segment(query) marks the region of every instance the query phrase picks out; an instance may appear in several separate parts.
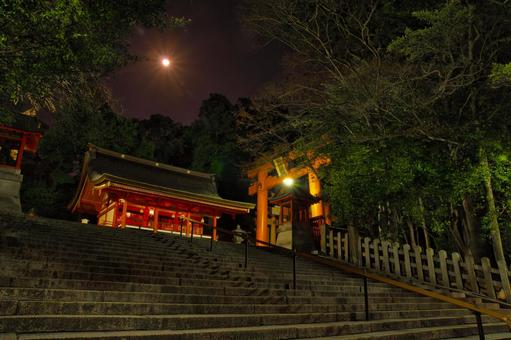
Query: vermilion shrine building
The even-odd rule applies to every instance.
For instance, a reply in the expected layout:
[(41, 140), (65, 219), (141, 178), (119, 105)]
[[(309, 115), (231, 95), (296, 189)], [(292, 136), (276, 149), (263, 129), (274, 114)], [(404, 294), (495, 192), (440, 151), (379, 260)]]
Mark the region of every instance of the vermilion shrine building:
[[(223, 214), (245, 214), (254, 208), (254, 204), (223, 199), (217, 193), (214, 175), (185, 169), (127, 155), (90, 145), (85, 155), (78, 189), (69, 207), (71, 211), (97, 216), (98, 225), (124, 228), (129, 227), (149, 228), (155, 231), (162, 230), (172, 232), (182, 232), (188, 234), (203, 235), (202, 223), (192, 226), (190, 220), (209, 219), (211, 224), (216, 227), (217, 219)], [(212, 237), (217, 238), (215, 228)]]

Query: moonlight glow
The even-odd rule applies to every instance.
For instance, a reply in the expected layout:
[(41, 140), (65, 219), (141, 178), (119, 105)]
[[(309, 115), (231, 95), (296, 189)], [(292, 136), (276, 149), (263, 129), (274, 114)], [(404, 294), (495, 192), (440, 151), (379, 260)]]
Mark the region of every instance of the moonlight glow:
[(168, 58), (164, 58), (161, 60), (161, 64), (165, 67), (169, 67), (171, 62), (170, 61)]

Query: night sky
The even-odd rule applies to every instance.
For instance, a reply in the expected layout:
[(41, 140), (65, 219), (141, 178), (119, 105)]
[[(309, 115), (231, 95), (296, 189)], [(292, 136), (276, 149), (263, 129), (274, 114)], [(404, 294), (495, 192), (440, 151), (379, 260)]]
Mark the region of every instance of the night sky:
[[(183, 30), (160, 32), (159, 30), (137, 29), (131, 40), (131, 52), (142, 59), (122, 69), (106, 80), (124, 115), (136, 118), (145, 118), (153, 114), (166, 115), (179, 122), (189, 123), (196, 118), (202, 101), (212, 93), (224, 94), (234, 103), (238, 97), (249, 97), (275, 76), (278, 72), (281, 48), (273, 43), (263, 47), (254, 40), (252, 34), (242, 27), (236, 14), (238, 0), (170, 0), (167, 7), (168, 15), (183, 16), (192, 20), (191, 24)], [(167, 70), (161, 66), (160, 59), (164, 56), (169, 56), (173, 63)]]

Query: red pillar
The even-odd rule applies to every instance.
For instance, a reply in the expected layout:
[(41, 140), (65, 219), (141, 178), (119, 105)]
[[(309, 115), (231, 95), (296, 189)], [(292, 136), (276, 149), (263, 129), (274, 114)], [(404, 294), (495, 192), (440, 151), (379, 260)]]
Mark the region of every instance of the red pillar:
[(190, 218), (191, 220), (191, 214), (189, 211), (187, 214), (188, 220), (185, 221), (187, 221), (186, 226), (186, 236), (191, 235), (191, 223)]
[(154, 211), (153, 228), (153, 232), (156, 233), (158, 231), (159, 227), (158, 223), (159, 217), (159, 209), (155, 208)]
[(26, 143), (26, 137), (24, 133), (23, 136), (20, 142), (20, 148), (17, 156), (16, 163), (16, 169), (21, 169), (21, 164), (22, 158)]
[(142, 223), (144, 228), (146, 228), (148, 227), (149, 215), (149, 209), (146, 205), (143, 210), (143, 223)]
[(217, 216), (213, 216), (213, 231), (212, 236), (214, 241), (215, 240), (216, 242), (217, 238)]
[(117, 228), (118, 224), (117, 222), (118, 214), (119, 205), (118, 201), (115, 201), (113, 208), (114, 212), (113, 216), (112, 225), (113, 228)]
[(121, 228), (125, 229), (124, 228), (126, 227), (127, 209), (127, 201), (123, 199), (124, 200), (121, 200), (123, 205), (122, 209), (121, 222)]
[[(308, 171), (309, 190), (310, 194), (317, 197), (321, 195), (321, 187), (319, 179), (316, 175), (312, 169)], [(319, 202), (311, 205), (310, 210), (311, 214), (311, 218), (317, 217), (323, 215), (323, 205), (321, 201)]]
[[(258, 174), (257, 195), (257, 209), (256, 232), (256, 239), (261, 241), (268, 242), (268, 191), (265, 184), (266, 179), (268, 175), (267, 170), (259, 170)], [(265, 246), (264, 244), (258, 243), (257, 245), (261, 246)]]

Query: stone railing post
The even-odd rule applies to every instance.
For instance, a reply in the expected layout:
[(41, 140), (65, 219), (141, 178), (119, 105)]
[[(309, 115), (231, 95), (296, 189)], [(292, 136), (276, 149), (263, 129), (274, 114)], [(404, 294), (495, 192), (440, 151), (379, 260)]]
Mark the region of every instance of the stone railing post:
[(449, 274), (448, 275), (447, 260), (447, 252), (444, 250), (440, 250), (438, 253), (442, 280), (441, 281), (444, 286), (449, 287), (450, 287)]
[(454, 274), (455, 276), (456, 288), (463, 290), (464, 289), (461, 271), (460, 267), (460, 263), (461, 257), (459, 253), (455, 252), (451, 253), (451, 257), (453, 265)]
[(321, 236), (320, 242), (321, 252), (324, 254), (326, 254), (326, 226), (325, 224), (321, 224), (320, 227), (320, 238)]
[(393, 250), (394, 272), (396, 276), (401, 276), (400, 264), (399, 253), (399, 243), (395, 242), (392, 248)]
[(331, 228), (329, 231), (329, 255), (332, 257), (334, 257), (334, 236), (333, 231)]
[(405, 274), (407, 278), (411, 278), (412, 276), (411, 264), (410, 259), (410, 250), (411, 248), (409, 244), (405, 244), (403, 247), (404, 265)]
[(369, 237), (365, 237), (364, 240), (364, 248), (365, 266), (367, 269), (371, 268), (370, 251), (370, 239)]
[(385, 271), (390, 274), (391, 273), (389, 257), (389, 242), (385, 240), (381, 242), (382, 248), (383, 264), (384, 268), (381, 268)]
[(467, 273), (468, 283), (469, 286), (471, 291), (478, 293), (479, 291), (476, 274), (475, 271), (475, 266), (473, 257), (471, 255), (467, 255), (465, 258), (464, 266)]
[(502, 285), (502, 288), (505, 294), (506, 301), (511, 303), (511, 288), (509, 278), (509, 272), (504, 261), (498, 261), (498, 268), (500, 276), (500, 280)]
[(344, 250), (344, 254), (343, 255), (346, 262), (349, 262), (350, 260), (349, 255), (351, 251), (352, 247), (350, 240), (349, 242), (349, 237), (350, 237), (348, 233), (346, 233), (343, 239)]
[(427, 248), (426, 251), (428, 270), (429, 282), (435, 285), (436, 285), (437, 281), (436, 280), (435, 266), (434, 259), (434, 250), (431, 248)]
[(496, 297), (494, 285), (492, 277), (492, 271), (491, 264), (489, 258), (485, 257), (481, 257), (481, 263), (483, 274), (485, 289), (486, 295), (493, 299), (497, 298)]
[(363, 255), (362, 248), (362, 240), (360, 236), (357, 239), (357, 247), (359, 256), (358, 257), (358, 263), (361, 268), (363, 264), (363, 258), (362, 260)]
[(338, 259), (342, 259), (341, 239), (341, 233), (339, 230), (337, 233), (337, 255)]
[(420, 246), (416, 246), (415, 248), (414, 246), (414, 251), (415, 261), (416, 265), (417, 277), (420, 281), (424, 281), (424, 277), (423, 270), (421, 252), (422, 254), (422, 249)]
[(375, 261), (374, 265), (374, 269), (377, 269), (375, 270), (380, 271), (380, 261), (379, 250), (379, 246), (380, 240), (378, 239), (374, 239), (373, 242), (373, 247), (374, 261)]
[(359, 236), (358, 231), (353, 224), (349, 224), (348, 227), (347, 239), (349, 246), (347, 247), (348, 251), (348, 256), (350, 257), (345, 260), (353, 264), (356, 264), (360, 255), (358, 252), (358, 249), (357, 244)]

